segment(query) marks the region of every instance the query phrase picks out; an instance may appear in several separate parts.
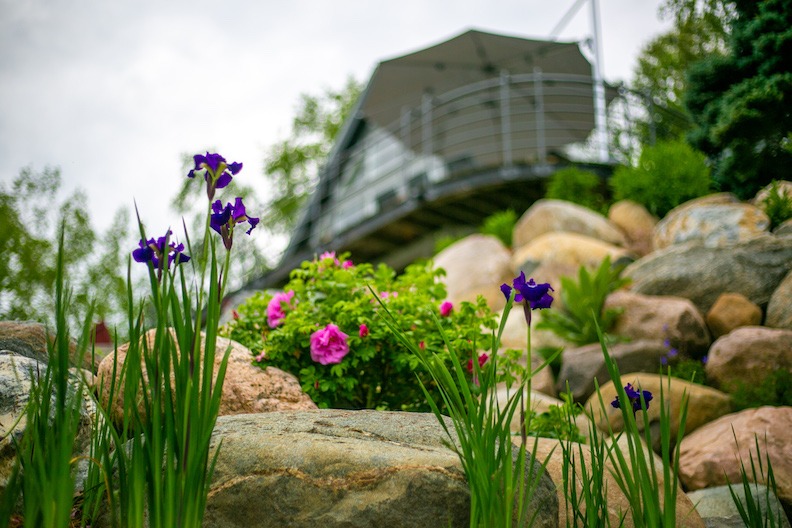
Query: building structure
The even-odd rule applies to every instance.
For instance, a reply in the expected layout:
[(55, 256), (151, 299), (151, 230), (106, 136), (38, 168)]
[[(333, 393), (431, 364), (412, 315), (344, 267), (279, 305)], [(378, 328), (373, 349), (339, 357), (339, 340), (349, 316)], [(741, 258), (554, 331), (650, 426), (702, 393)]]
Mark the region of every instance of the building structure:
[[(438, 234), (471, 230), (492, 213), (509, 208), (522, 212), (544, 193), (544, 180), (557, 169), (571, 165), (583, 166), (607, 175), (614, 163), (597, 161), (602, 150), (596, 143), (594, 89), (591, 65), (576, 43), (535, 40), (470, 30), (442, 43), (379, 63), (345, 124), (319, 175), (318, 184), (303, 211), (279, 267), (246, 288), (259, 289), (284, 284), (290, 271), (303, 261), (327, 250), (350, 252), (354, 261), (385, 262), (398, 269), (418, 257), (430, 256)], [(617, 91), (608, 86), (606, 100), (613, 101)]]

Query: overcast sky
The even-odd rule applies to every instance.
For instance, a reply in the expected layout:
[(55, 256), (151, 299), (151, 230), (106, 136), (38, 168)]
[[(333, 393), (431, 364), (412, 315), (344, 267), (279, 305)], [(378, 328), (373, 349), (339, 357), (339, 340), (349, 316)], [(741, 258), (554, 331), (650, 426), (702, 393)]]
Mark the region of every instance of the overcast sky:
[[(181, 180), (181, 154), (212, 146), (230, 160), (245, 163), (239, 177), (262, 187), (263, 158), (267, 146), (287, 135), (300, 92), (320, 93), (323, 87), (341, 87), (349, 74), (365, 82), (378, 62), (435, 44), (471, 28), (517, 36), (545, 39), (576, 0), (411, 0), (389, 1), (359, 0), (225, 1), (81, 0), (0, 0), (0, 182), (9, 183), (25, 165), (41, 171), (46, 165), (61, 167), (65, 195), (78, 187), (87, 190), (94, 227), (104, 229), (115, 210), (136, 199), (150, 234), (180, 222), (166, 209)], [(605, 80), (630, 80), (640, 46), (670, 26), (658, 18), (658, 0), (600, 0)], [(560, 41), (580, 41), (590, 35), (590, 8), (586, 3), (559, 36)]]

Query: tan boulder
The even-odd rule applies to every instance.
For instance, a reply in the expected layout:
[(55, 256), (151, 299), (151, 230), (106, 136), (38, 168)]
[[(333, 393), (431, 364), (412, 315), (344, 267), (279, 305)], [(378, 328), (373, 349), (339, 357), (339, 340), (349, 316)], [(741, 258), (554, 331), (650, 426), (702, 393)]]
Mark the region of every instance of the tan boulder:
[(756, 206), (738, 202), (732, 202), (730, 196), (714, 195), (688, 201), (669, 212), (655, 227), (653, 240), (655, 249), (661, 249), (676, 244), (695, 242), (711, 247), (741, 242), (768, 232), (770, 222), (763, 210)]
[(644, 256), (653, 251), (653, 235), (658, 219), (654, 216), (642, 205), (630, 200), (620, 200), (613, 204), (608, 211), (608, 219), (626, 235), (627, 246), (631, 251), (639, 256)]
[[(547, 460), (546, 471), (556, 485), (559, 504), (559, 526), (564, 527), (573, 521), (569, 518), (572, 505), (566, 505), (564, 494), (564, 450), (566, 446), (563, 442), (553, 439), (539, 438), (537, 442), (536, 458), (541, 461)], [(600, 469), (607, 493), (606, 506), (611, 526), (634, 527), (635, 523), (631, 514), (629, 501), (620, 488), (612, 472), (616, 468), (612, 460), (605, 460), (604, 467)], [(676, 526), (680, 528), (701, 528), (705, 526), (691, 501), (679, 487), (676, 502)], [(572, 454), (573, 467), (586, 466), (589, 474), (597, 469), (592, 469), (592, 456), (589, 445), (570, 443), (569, 447)], [(651, 455), (651, 461), (657, 472), (658, 482), (662, 502), (664, 479), (661, 460), (649, 450), (644, 448)], [(614, 448), (619, 449), (626, 459), (630, 461), (629, 450), (626, 438), (622, 437)], [(574, 481), (579, 498), (582, 494), (584, 485), (580, 472), (576, 472), (577, 477)], [(581, 504), (576, 509), (585, 513), (585, 506)], [(624, 516), (624, 523), (620, 524), (621, 517)], [(528, 447), (532, 448), (533, 444), (529, 441)]]
[[(556, 398), (532, 389), (530, 401), (528, 408), (538, 415), (548, 412), (554, 407), (562, 407), (564, 402)], [(588, 438), (592, 425), (591, 421), (586, 414), (582, 412), (574, 418), (575, 424), (583, 437)], [(510, 395), (514, 393), (514, 389), (508, 391), (504, 384), (499, 384), (498, 388), (497, 397), (499, 403), (502, 409), (506, 404)], [(518, 434), (521, 430), (521, 418), (518, 411), (513, 417), (511, 424), (511, 431)]]
[(792, 370), (792, 330), (776, 329), (758, 326), (740, 327), (716, 340), (710, 349), (705, 370), (708, 378), (714, 385), (726, 390), (733, 390), (741, 383), (759, 385), (770, 372), (781, 369)]
[[(689, 434), (698, 428), (730, 412), (730, 400), (729, 396), (715, 389), (676, 378), (645, 373), (621, 374), (623, 384), (631, 383), (634, 387), (651, 392), (654, 397), (647, 409), (654, 450), (658, 452), (660, 445), (659, 430), (661, 391), (662, 384), (663, 398), (667, 404), (670, 415), (670, 433), (673, 442), (679, 430), (683, 395), (688, 395), (688, 411), (685, 427), (685, 435)], [(599, 389), (605, 408), (604, 414), (596, 393), (586, 402), (585, 409), (590, 412), (595, 423), (601, 430), (618, 432), (625, 428), (621, 410), (613, 407), (609, 404), (616, 398), (616, 390), (613, 382), (609, 381)], [(637, 422), (639, 429), (643, 430), (643, 419), (639, 414)]]
[(513, 234), (513, 247), (517, 249), (529, 243), (541, 235), (553, 232), (567, 232), (576, 233), (603, 241), (613, 245), (626, 246), (626, 240), (623, 234), (604, 216), (580, 205), (565, 201), (549, 199), (543, 199), (537, 201), (524, 213), (515, 226)]
[[(770, 191), (773, 184), (771, 183), (759, 190), (751, 202), (755, 205), (762, 207), (764, 202), (770, 194)], [(777, 182), (779, 194), (785, 195), (791, 199), (792, 199), (792, 181), (781, 180)]]
[(724, 335), (739, 327), (760, 325), (762, 316), (761, 308), (741, 294), (728, 292), (722, 294), (718, 298), (715, 303), (706, 315), (706, 323), (715, 338), (719, 337)]
[[(292, 375), (273, 367), (268, 367), (264, 370), (252, 364), (253, 355), (249, 350), (237, 342), (223, 338), (217, 338), (215, 362), (215, 377), (225, 350), (231, 348), (222, 394), (219, 415), (227, 415), (292, 410), (314, 410), (316, 406), (302, 390), (296, 378)], [(111, 354), (103, 359), (99, 366), (95, 383), (101, 399), (106, 405), (109, 399), (115, 357)], [(117, 420), (123, 416), (123, 390), (116, 388), (115, 400), (112, 404), (111, 415)], [(116, 373), (120, 372), (125, 360), (129, 344), (118, 347)], [(154, 343), (155, 330), (151, 330), (145, 335), (150, 345)], [(149, 379), (143, 367), (143, 379)]]
[(771, 327), (792, 330), (792, 272), (789, 272), (777, 287), (773, 293), (768, 304), (765, 325)]
[[(753, 456), (755, 464), (759, 462), (756, 451), (756, 439), (758, 442), (763, 466), (766, 456), (770, 458), (777, 486), (777, 495), (788, 510), (792, 504), (792, 443), (788, 440), (792, 429), (792, 407), (761, 407), (726, 415), (700, 428), (685, 438), (681, 443), (679, 477), (688, 490), (694, 490), (740, 482), (740, 459), (750, 475), (751, 469), (750, 457)], [(760, 477), (760, 484), (767, 484)]]
[(580, 234), (565, 232), (551, 232), (539, 236), (526, 245), (515, 250), (511, 262), (514, 273), (524, 272), (527, 278), (532, 277), (538, 282), (548, 282), (555, 290), (553, 308), (561, 307), (560, 292), (560, 278), (565, 276), (577, 279), (579, 268), (583, 266), (592, 271), (596, 269), (606, 257), (610, 257), (612, 263), (622, 260), (633, 260), (626, 249)]
[[(7, 350), (26, 357), (40, 361), (45, 364), (49, 362), (49, 356), (47, 342), (54, 343), (55, 334), (49, 334), (44, 324), (33, 321), (0, 321), (0, 350)], [(74, 338), (69, 342), (69, 360), (71, 365), (86, 369), (93, 370), (90, 352), (78, 352)]]
[(671, 296), (646, 295), (626, 290), (619, 290), (608, 296), (604, 307), (623, 311), (616, 319), (611, 333), (632, 339), (651, 339), (668, 342), (668, 346), (675, 348), (681, 352), (696, 356), (703, 355), (709, 347), (711, 340), (705, 321), (697, 307), (689, 300), (681, 297)]
[(474, 234), (454, 243), (434, 257), (435, 268), (443, 268), (447, 273), (443, 280), (447, 290), (447, 299), (454, 303), (465, 301), (475, 302), (479, 294), (485, 298), (489, 307), (496, 311), (503, 308), (505, 300), (499, 286), (506, 282), (510, 283), (514, 277), (511, 267), (511, 253), (496, 236)]

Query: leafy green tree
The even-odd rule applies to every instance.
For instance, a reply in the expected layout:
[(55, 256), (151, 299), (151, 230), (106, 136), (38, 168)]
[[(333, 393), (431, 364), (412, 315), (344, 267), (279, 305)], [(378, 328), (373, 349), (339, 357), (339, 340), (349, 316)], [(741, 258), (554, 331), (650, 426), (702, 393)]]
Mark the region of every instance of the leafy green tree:
[(687, 86), (686, 73), (692, 65), (713, 55), (726, 54), (731, 19), (735, 16), (732, 1), (722, 0), (666, 0), (660, 7), (660, 16), (674, 21), (673, 28), (650, 41), (641, 52), (632, 85), (634, 89), (643, 94), (650, 103), (647, 121), (640, 123), (638, 132), (642, 143), (647, 144), (657, 140), (679, 139), (692, 125), (692, 121), (683, 104), (683, 99)]
[(64, 263), (73, 293), (69, 319), (77, 326), (92, 304), (97, 318), (111, 321), (124, 312), (126, 297), (123, 274), (128, 233), (129, 215), (125, 210), (119, 210), (107, 231), (99, 237), (92, 227), (85, 193), (79, 189), (61, 202), (57, 201), (62, 179), (59, 168), (46, 167), (39, 173), (24, 167), (8, 188), (0, 185), (0, 251), (4, 257), (0, 261), (0, 319), (35, 320), (51, 324), (54, 313), (54, 283), (56, 275), (56, 249), (59, 230), (63, 225), (66, 251), (64, 255)]
[(734, 192), (742, 198), (747, 198), (774, 179), (786, 179), (792, 158), (792, 152), (788, 150), (789, 135), (792, 130), (792, 13), (792, 0), (739, 0), (735, 2), (737, 16), (733, 21), (728, 55), (714, 55), (690, 69), (685, 103), (696, 124), (688, 136), (691, 142), (713, 160), (714, 178), (721, 190)]
[(327, 89), (320, 95), (302, 94), (289, 137), (272, 146), (266, 156), (264, 171), (273, 192), (266, 204), (267, 216), (262, 218), (262, 224), (273, 233), (289, 233), (296, 223), (300, 209), (316, 183), (319, 168), (329, 153), (340, 130), (362, 91), (362, 84), (350, 77), (341, 90)]

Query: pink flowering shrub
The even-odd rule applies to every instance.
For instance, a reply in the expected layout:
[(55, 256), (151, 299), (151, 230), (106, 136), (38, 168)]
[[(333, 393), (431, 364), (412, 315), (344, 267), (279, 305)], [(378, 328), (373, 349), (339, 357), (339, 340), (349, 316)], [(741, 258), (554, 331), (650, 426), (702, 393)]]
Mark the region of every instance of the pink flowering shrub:
[[(447, 336), (463, 365), (491, 346), (491, 333), (496, 327), (495, 317), (482, 298), (476, 303), (459, 303), (453, 306), (446, 299), (446, 289), (439, 279), (445, 272), (433, 269), (430, 263), (411, 265), (399, 276), (388, 266), (353, 262), (346, 256), (328, 252), (293, 271), (283, 293), (271, 294), (263, 292), (254, 295), (238, 308), (239, 318), (231, 321), (223, 328), (223, 334), (250, 348), (261, 367), (274, 366), (297, 376), (303, 389), (321, 407), (429, 411), (430, 407), (418, 382), (418, 377), (425, 382), (433, 396), (438, 396), (435, 385), (414, 355), (402, 345), (384, 323), (380, 313), (383, 309), (368, 287), (373, 289), (407, 335), (449, 365), (452, 359), (435, 323), (440, 318)], [(514, 365), (504, 357), (497, 365)]]

